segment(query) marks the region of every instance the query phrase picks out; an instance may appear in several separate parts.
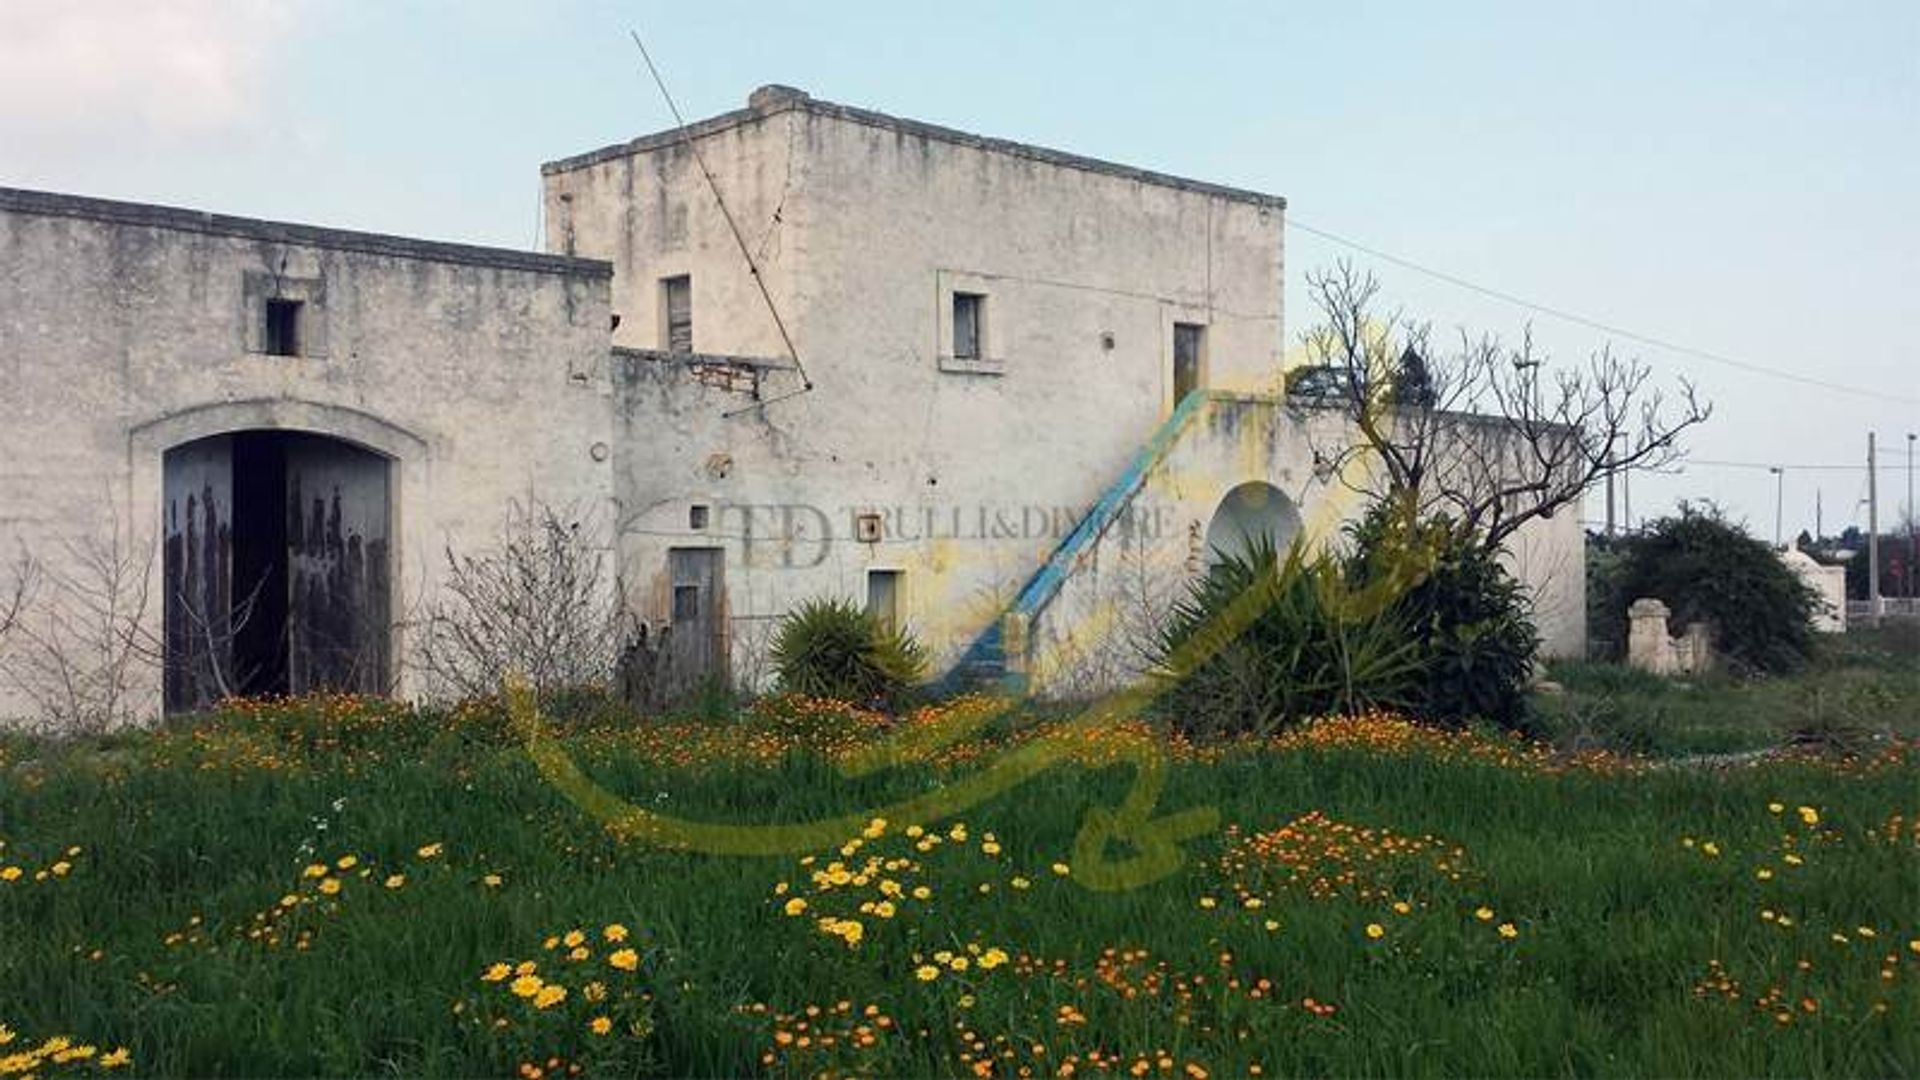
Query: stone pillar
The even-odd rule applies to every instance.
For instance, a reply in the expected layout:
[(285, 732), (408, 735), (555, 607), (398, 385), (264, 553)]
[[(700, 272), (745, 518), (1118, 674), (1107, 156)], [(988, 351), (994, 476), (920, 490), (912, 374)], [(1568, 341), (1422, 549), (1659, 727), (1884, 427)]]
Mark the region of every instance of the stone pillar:
[(1639, 598), (1629, 606), (1628, 662), (1630, 667), (1662, 675), (1671, 674), (1674, 667), (1673, 649), (1668, 635), (1667, 622), (1670, 612), (1668, 606), (1656, 598)]
[(1688, 662), (1684, 670), (1692, 674), (1702, 674), (1711, 670), (1714, 664), (1708, 623), (1696, 621), (1688, 623), (1685, 633), (1685, 638), (1688, 654)]

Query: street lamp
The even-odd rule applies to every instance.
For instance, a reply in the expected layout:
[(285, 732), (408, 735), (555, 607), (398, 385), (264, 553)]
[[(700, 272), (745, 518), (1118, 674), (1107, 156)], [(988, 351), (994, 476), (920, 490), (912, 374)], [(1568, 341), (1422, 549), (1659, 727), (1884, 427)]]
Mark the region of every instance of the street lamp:
[(1784, 479), (1784, 467), (1772, 466), (1768, 471), (1776, 476), (1776, 489), (1775, 540), (1774, 545), (1777, 549), (1782, 547), (1782, 510)]

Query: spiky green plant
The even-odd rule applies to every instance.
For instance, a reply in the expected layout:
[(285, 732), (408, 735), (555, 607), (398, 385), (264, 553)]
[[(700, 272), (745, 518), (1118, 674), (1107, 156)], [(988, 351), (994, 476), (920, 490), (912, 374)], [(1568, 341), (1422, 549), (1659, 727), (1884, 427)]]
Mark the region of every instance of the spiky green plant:
[(780, 688), (787, 692), (859, 702), (893, 704), (924, 679), (927, 665), (924, 647), (906, 630), (888, 626), (843, 598), (811, 599), (784, 617), (772, 647), (772, 658)]

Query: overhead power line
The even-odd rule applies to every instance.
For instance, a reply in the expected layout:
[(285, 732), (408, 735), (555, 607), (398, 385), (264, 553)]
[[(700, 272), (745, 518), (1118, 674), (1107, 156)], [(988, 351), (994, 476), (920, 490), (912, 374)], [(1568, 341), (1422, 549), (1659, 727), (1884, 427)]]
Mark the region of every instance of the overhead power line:
[[(1864, 472), (1867, 468), (1865, 461), (1849, 464), (1827, 463), (1757, 462), (1687, 458), (1674, 462), (1675, 466), (1682, 469), (1692, 466), (1731, 468), (1742, 468), (1764, 470), (1778, 468), (1793, 471), (1853, 471)], [(1889, 460), (1878, 463), (1878, 471), (1887, 472), (1905, 468), (1904, 462)]]
[(1748, 361), (1641, 333), (1565, 309), (1537, 302), (1439, 270), (1358, 242), (1336, 233), (1307, 224), (1290, 215), (1285, 218), (1286, 225), (1358, 251), (1367, 255), (1477, 293), (1558, 319), (1652, 347), (1757, 374), (1850, 395), (1920, 405), (1920, 397), (1838, 383)]

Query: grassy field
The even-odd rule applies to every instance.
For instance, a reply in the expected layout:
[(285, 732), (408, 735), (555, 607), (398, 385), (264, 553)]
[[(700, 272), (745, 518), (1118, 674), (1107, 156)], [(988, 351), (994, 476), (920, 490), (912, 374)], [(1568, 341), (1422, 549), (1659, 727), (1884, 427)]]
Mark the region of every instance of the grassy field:
[[(898, 722), (826, 704), (769, 700), (726, 721), (641, 722), (588, 712), (555, 720), (560, 745), (598, 782), (651, 812), (742, 825), (855, 815), (840, 847), (757, 857), (699, 854), (617, 839), (545, 780), (497, 708), (425, 713), (377, 702), (324, 699), (239, 706), (176, 730), (80, 743), (0, 743), (0, 1074), (329, 1075), (815, 1074), (1081, 1076), (1701, 1074), (1912, 1075), (1920, 1068), (1920, 772), (1911, 742), (1880, 738), (1852, 758), (1794, 758), (1704, 769), (1425, 729), (1383, 716), (1324, 722), (1272, 742), (1196, 750), (1125, 724), (1059, 741), (1070, 759), (939, 821), (868, 820), (868, 811), (972, 776), (1049, 737), (1044, 718), (1008, 719), (896, 769), (847, 769), (858, 748), (981, 713), (979, 700), (939, 705)], [(1169, 875), (1133, 890), (1097, 891), (1074, 840), (1090, 808), (1119, 804), (1149, 750), (1171, 759), (1158, 812), (1215, 807), (1221, 825), (1182, 846), (1187, 858)]]

